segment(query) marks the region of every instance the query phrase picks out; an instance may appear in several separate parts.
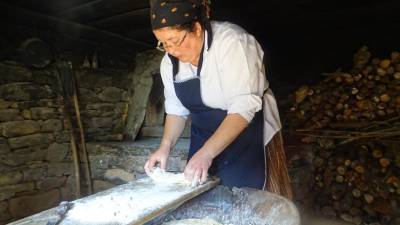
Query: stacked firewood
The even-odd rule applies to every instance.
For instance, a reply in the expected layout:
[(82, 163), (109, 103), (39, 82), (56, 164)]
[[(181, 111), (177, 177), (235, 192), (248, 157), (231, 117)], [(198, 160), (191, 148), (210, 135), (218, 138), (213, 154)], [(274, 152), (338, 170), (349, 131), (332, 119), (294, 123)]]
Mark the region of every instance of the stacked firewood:
[(324, 214), (338, 217), (356, 224), (376, 223), (381, 224), (397, 224), (400, 220), (400, 52), (394, 52), (386, 59), (372, 58), (367, 47), (363, 47), (354, 55), (353, 68), (346, 72), (339, 70), (333, 73), (326, 74), (328, 78), (313, 86), (304, 86), (297, 90), (292, 97), (293, 104), (287, 117), (290, 125), (298, 135), (302, 135), (304, 142), (313, 146), (314, 152), (313, 164), (315, 181), (313, 185), (316, 195), (315, 207)]
[(396, 224), (396, 213), (398, 213), (400, 200), (400, 176), (399, 172), (400, 164), (400, 157), (395, 155), (399, 153), (399, 147), (395, 144), (378, 144), (375, 142), (366, 142), (362, 144), (356, 143), (335, 148), (334, 151), (330, 150), (320, 149), (316, 152), (313, 164), (314, 168), (315, 182), (313, 187), (317, 194), (315, 199), (316, 209), (328, 216), (336, 216), (356, 224), (379, 222), (383, 225), (390, 224)]
[(381, 120), (395, 116), (400, 114), (400, 52), (393, 52), (389, 59), (371, 58), (371, 54), (366, 47), (362, 47), (354, 56), (354, 68), (349, 72), (344, 72), (338, 71), (328, 74), (328, 77), (320, 83), (312, 87), (308, 86), (303, 86), (295, 92), (294, 99), (294, 104), (289, 115), (292, 121), (302, 125), (304, 127), (318, 129), (326, 127), (333, 122), (357, 122)]

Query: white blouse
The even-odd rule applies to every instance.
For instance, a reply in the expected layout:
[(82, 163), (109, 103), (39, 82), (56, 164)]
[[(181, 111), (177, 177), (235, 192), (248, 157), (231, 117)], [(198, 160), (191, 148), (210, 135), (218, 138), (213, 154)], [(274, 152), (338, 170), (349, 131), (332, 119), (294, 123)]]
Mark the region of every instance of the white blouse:
[[(240, 27), (234, 24), (227, 22), (218, 22), (212, 21), (213, 41), (210, 49), (207, 49), (208, 44), (207, 33), (205, 35), (205, 46), (203, 56), (203, 62), (200, 75), (201, 93), (203, 103), (208, 107), (226, 110), (228, 114), (238, 113), (249, 122), (253, 119), (255, 113), (261, 109), (264, 100), (264, 143), (269, 142), (275, 132), (280, 129), (279, 115), (272, 92), (268, 91), (263, 97), (264, 90), (268, 89), (268, 83), (266, 79), (263, 58), (264, 53), (261, 47), (255, 38)], [(161, 63), (160, 71), (164, 86), (165, 104), (166, 113), (185, 117), (190, 114), (189, 110), (185, 108), (177, 97), (174, 89), (174, 85), (171, 60), (166, 53)], [(197, 67), (189, 63), (185, 63), (179, 62), (179, 71), (176, 77), (176, 82), (182, 82), (193, 78), (197, 76)], [(266, 121), (268, 117), (272, 118), (274, 121)]]

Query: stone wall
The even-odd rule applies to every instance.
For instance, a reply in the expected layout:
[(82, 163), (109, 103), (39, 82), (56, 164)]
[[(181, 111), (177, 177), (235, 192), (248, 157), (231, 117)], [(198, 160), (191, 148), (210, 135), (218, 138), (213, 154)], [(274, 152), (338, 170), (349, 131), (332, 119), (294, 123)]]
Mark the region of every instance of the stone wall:
[(65, 140), (62, 117), (60, 113), (51, 69), (40, 71), (34, 71), (11, 62), (0, 64), (0, 221), (6, 221), (13, 218), (19, 218), (50, 207), (57, 203), (62, 197), (62, 189), (70, 173), (65, 161), (68, 154), (68, 145)]
[[(55, 73), (55, 68), (51, 66), (43, 70), (38, 70), (25, 67), (13, 62), (0, 62), (0, 225), (8, 222), (53, 207), (61, 201), (74, 199), (74, 188), (75, 182), (69, 142), (69, 133), (65, 126), (64, 116), (60, 108), (60, 98), (58, 92), (58, 83)], [(78, 86), (81, 113), (86, 135), (87, 141), (92, 143), (87, 144), (89, 152), (95, 191), (103, 190), (143, 175), (143, 164), (149, 153), (150, 149), (144, 150), (141, 146), (136, 150), (136, 145), (129, 144), (122, 146), (115, 144), (99, 143), (99, 141), (118, 141), (123, 140), (123, 133), (128, 115), (129, 102), (132, 90), (133, 75), (124, 70), (77, 70), (76, 74)], [(184, 158), (178, 156), (175, 163), (175, 170), (180, 168), (179, 163), (184, 162)], [(75, 134), (79, 136), (78, 129)]]
[(128, 71), (114, 70), (98, 70), (94, 71), (86, 70), (78, 70), (76, 72), (79, 89), (79, 97), (82, 119), (86, 134), (89, 140), (102, 141), (119, 141), (123, 140), (123, 133), (126, 122), (128, 109), (129, 93), (130, 85), (132, 85), (132, 80), (129, 75)]
[[(109, 188), (113, 186), (128, 182), (134, 179), (139, 179), (145, 176), (144, 165), (148, 158), (149, 154), (159, 147), (160, 138), (149, 138), (131, 142), (110, 142), (106, 143), (92, 142), (87, 145), (90, 157), (91, 167), (94, 184), (95, 192), (101, 191)], [(167, 171), (176, 172), (182, 172), (186, 164), (187, 154), (189, 147), (189, 139), (180, 139), (172, 152), (171, 153), (168, 162)]]

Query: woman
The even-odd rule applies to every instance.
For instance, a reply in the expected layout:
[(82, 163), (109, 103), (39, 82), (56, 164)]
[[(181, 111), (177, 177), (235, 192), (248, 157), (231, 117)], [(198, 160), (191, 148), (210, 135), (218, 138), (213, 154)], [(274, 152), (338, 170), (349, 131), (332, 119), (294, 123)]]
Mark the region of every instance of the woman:
[(219, 177), (223, 185), (230, 187), (250, 187), (260, 189), (265, 189), (266, 173), (266, 160), (264, 147), (281, 127), (275, 100), (268, 88), (263, 63), (263, 52), (256, 39), (238, 26), (227, 22), (210, 22), (207, 17), (205, 7), (200, 1), (190, 0), (154, 0), (151, 9), (151, 18), (153, 33), (159, 41), (158, 49), (165, 50), (166, 54), (161, 63), (161, 74), (164, 86), (166, 117), (163, 137), (159, 149), (151, 155), (145, 166), (146, 173), (150, 173), (158, 162), (164, 170), (171, 149), (175, 145), (185, 126), (185, 122), (188, 116), (192, 117), (190, 144), (188, 162), (184, 171), (185, 176), (189, 181), (202, 183), (206, 180), (208, 173)]

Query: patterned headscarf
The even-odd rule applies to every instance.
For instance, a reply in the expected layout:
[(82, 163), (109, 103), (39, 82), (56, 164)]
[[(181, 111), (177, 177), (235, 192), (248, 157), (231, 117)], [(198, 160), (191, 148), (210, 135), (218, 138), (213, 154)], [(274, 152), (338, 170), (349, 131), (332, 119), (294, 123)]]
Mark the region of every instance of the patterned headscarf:
[(209, 16), (209, 6), (206, 4), (210, 1), (200, 0), (151, 0), (151, 8), (150, 12), (151, 14), (151, 18), (152, 30), (171, 26), (186, 24), (191, 22), (195, 20), (207, 20)]

